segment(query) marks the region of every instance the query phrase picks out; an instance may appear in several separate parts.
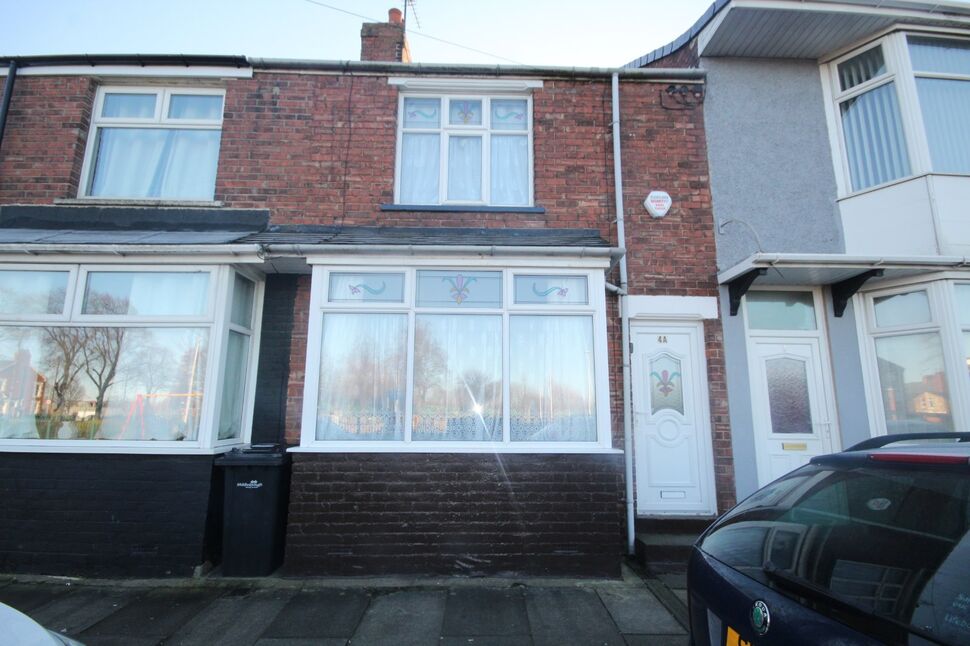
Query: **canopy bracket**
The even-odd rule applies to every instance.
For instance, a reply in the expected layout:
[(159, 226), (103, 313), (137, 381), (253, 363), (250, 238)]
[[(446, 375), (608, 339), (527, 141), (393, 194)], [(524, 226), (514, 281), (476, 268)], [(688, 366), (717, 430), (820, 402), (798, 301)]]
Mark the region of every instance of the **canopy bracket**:
[(834, 317), (842, 317), (849, 301), (870, 278), (877, 277), (881, 277), (884, 273), (884, 269), (872, 269), (839, 282), (831, 284), (831, 288), (834, 313)]
[(767, 268), (755, 268), (735, 278), (728, 283), (730, 310), (730, 315), (733, 316), (737, 315), (742, 298), (757, 278), (766, 274)]

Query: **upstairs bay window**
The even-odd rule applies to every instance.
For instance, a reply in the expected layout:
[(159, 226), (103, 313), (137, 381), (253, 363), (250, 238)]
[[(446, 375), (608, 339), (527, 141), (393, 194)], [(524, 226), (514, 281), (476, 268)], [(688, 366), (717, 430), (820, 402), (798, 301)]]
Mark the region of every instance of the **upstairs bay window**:
[(920, 173), (970, 174), (970, 40), (938, 35), (896, 33), (883, 38), (873, 45), (837, 60), (831, 67), (843, 164), (845, 168), (847, 192), (859, 191)]
[(387, 271), (315, 268), (302, 446), (322, 450), (402, 450), (593, 451), (609, 448), (609, 409), (606, 376), (604, 299), (589, 296), (602, 293), (602, 273), (529, 271), (476, 267), (418, 267)]
[(145, 88), (107, 87), (99, 90), (95, 104), (80, 196), (101, 198), (211, 201), (213, 197), (220, 143), (224, 93), (220, 90), (189, 88)]
[(532, 205), (532, 105), (530, 96), (436, 96), (403, 94), (400, 98), (399, 117), (396, 203), (407, 205), (438, 205), (449, 204), (523, 207)]
[(163, 269), (110, 265), (4, 265), (0, 267), (0, 407), (0, 447), (103, 446), (136, 448), (191, 447), (199, 449), (242, 440), (252, 384), (251, 339), (258, 305), (256, 282), (230, 267), (167, 267)]

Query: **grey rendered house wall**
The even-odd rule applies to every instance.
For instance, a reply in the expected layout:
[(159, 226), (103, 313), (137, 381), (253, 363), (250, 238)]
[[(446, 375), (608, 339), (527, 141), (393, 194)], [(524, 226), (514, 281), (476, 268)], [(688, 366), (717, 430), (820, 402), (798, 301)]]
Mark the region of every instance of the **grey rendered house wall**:
[[(700, 65), (708, 71), (704, 110), (715, 224), (731, 220), (716, 236), (718, 267), (721, 272), (757, 252), (844, 253), (844, 245), (819, 69), (816, 61), (725, 58), (703, 58)], [(867, 410), (853, 309), (850, 305), (842, 318), (833, 317), (830, 295), (826, 289), (826, 315), (837, 405), (843, 447), (869, 436)], [(730, 317), (726, 286), (721, 291), (727, 382), (735, 464), (754, 465), (756, 457), (752, 426), (751, 393), (743, 314)], [(757, 474), (753, 468), (736, 472), (737, 492), (739, 499), (757, 490)]]

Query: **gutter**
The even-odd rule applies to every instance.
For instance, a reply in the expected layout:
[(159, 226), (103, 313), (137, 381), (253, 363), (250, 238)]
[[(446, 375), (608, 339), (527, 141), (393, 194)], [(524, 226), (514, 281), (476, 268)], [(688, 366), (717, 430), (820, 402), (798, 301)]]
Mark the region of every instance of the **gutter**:
[[(626, 509), (627, 529), (627, 550), (630, 555), (635, 554), (635, 527), (633, 443), (631, 393), (631, 358), (629, 334), (629, 322), (627, 298), (628, 284), (627, 260), (625, 252), (619, 259), (619, 285), (615, 292), (619, 297), (622, 344), (622, 394)], [(615, 72), (612, 76), (612, 128), (614, 171), (614, 184), (618, 245), (625, 250), (625, 229), (622, 172), (621, 130), (619, 96), (619, 74)]]
[(426, 255), (430, 253), (450, 255), (523, 256), (564, 256), (586, 258), (608, 258), (622, 256), (625, 252), (623, 248), (607, 247), (567, 247), (506, 246), (466, 245), (386, 245), (348, 244), (266, 244), (261, 246), (265, 252), (282, 256), (303, 256), (319, 254), (348, 254)]
[(18, 60), (10, 60), (6, 80), (5, 82), (2, 103), (0, 103), (0, 146), (2, 146), (3, 138), (8, 112), (18, 68)]
[(12, 254), (28, 256), (51, 254), (89, 255), (93, 254), (125, 256), (152, 255), (174, 256), (181, 255), (217, 255), (221, 254), (240, 255), (259, 255), (262, 249), (258, 244), (240, 244), (180, 245), (176, 244), (166, 245), (80, 244), (66, 244), (2, 243), (0, 247), (0, 254)]

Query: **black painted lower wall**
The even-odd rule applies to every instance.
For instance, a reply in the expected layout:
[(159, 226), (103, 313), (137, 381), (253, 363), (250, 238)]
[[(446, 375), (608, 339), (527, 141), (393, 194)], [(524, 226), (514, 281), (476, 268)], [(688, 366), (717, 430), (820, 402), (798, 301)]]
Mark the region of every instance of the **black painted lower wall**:
[(360, 575), (393, 574), (618, 576), (624, 548), (623, 455), (456, 454), (299, 454), (294, 455), (284, 571), (290, 575)]
[(26, 453), (0, 453), (0, 573), (24, 573), (91, 576), (188, 576), (205, 560), (218, 561), (221, 542), (221, 470), (213, 468), (213, 456), (50, 454)]

